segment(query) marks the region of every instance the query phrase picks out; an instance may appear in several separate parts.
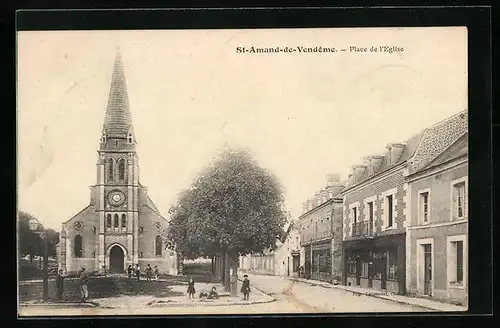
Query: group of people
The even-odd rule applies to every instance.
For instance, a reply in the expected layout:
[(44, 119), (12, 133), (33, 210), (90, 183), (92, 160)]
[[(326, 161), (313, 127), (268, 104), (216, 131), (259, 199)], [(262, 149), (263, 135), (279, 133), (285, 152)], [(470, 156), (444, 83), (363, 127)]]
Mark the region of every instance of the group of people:
[[(159, 278), (159, 271), (157, 266), (155, 264), (154, 269), (153, 269), (150, 264), (148, 264), (145, 270), (146, 276), (146, 280), (149, 281), (154, 278), (157, 282)], [(129, 265), (127, 269), (128, 277), (131, 278), (135, 276), (137, 280), (140, 280), (140, 277), (141, 269), (138, 262), (134, 268), (132, 265)]]
[[(88, 284), (89, 279), (85, 268), (81, 268), (79, 272), (79, 286), (81, 298), (81, 302), (85, 302), (89, 299)], [(65, 278), (63, 269), (59, 269), (56, 278), (56, 287), (57, 299), (62, 302), (64, 290), (64, 280)]]
[[(251, 291), (250, 286), (250, 280), (248, 279), (248, 275), (244, 275), (244, 279), (242, 285), (241, 292), (243, 293), (244, 299), (245, 300), (249, 300), (249, 295)], [(216, 287), (214, 286), (209, 293), (205, 292), (202, 291), (199, 296), (202, 299), (216, 299), (220, 298), (216, 290)], [(195, 289), (195, 282), (193, 277), (190, 277), (188, 283), (187, 294), (190, 299), (194, 299), (195, 297), (196, 290)]]

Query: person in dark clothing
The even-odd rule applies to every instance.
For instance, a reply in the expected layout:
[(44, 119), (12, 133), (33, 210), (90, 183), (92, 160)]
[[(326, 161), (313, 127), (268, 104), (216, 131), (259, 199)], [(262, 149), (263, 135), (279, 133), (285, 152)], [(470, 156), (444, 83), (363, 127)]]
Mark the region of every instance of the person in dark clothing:
[(153, 270), (149, 263), (146, 269), (146, 275), (147, 281), (150, 281), (152, 277), (153, 271)]
[(132, 265), (129, 265), (127, 269), (128, 277), (130, 279), (132, 277), (133, 269)]
[(57, 294), (57, 298), (60, 302), (63, 298), (64, 286), (64, 280), (63, 271), (61, 268), (59, 271), (58, 269), (58, 273), (56, 276), (56, 284)]
[(140, 268), (139, 264), (136, 264), (135, 273), (136, 277), (139, 282), (140, 279)]
[(209, 294), (207, 298), (210, 299), (218, 299), (219, 297), (218, 293), (216, 291), (216, 287), (213, 287)]
[(195, 292), (195, 286), (194, 278), (192, 277), (190, 277), (188, 284), (188, 285), (187, 291), (189, 298), (194, 298)]
[(251, 290), (250, 289), (250, 282), (248, 278), (248, 275), (244, 275), (244, 278), (242, 286), (241, 291), (242, 292), (244, 296), (244, 300), (249, 300), (249, 294)]

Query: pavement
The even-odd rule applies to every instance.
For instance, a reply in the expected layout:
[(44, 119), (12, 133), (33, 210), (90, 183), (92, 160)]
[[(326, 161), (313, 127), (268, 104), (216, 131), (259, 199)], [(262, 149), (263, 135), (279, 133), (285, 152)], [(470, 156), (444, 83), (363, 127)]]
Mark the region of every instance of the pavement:
[(359, 294), (377, 298), (392, 301), (397, 303), (425, 308), (436, 311), (451, 312), (462, 312), (467, 311), (467, 307), (442, 302), (425, 298), (413, 297), (406, 296), (389, 293), (383, 291), (364, 288), (354, 286), (334, 285), (330, 283), (320, 281), (301, 278), (289, 277), (287, 279), (325, 288), (341, 289), (355, 294)]
[[(166, 298), (142, 295), (100, 299), (90, 299), (97, 305), (93, 307), (63, 307), (59, 304), (55, 307), (31, 305), (20, 306), (19, 314), (23, 316), (120, 315), (143, 315), (232, 314), (293, 314), (302, 313), (306, 314), (317, 313), (378, 313), (376, 314), (395, 312), (401, 313), (416, 312), (464, 311), (466, 308), (429, 300), (425, 300), (397, 295), (385, 295), (360, 288), (335, 285), (323, 282), (285, 277), (248, 274), (252, 291), (249, 301), (243, 301), (241, 296), (234, 298), (228, 295), (222, 297), (217, 300), (204, 302), (197, 299), (189, 299), (186, 293), (187, 286), (183, 284), (174, 285), (173, 295)], [(195, 283), (196, 295), (203, 290), (209, 290), (214, 284)], [(223, 296), (222, 285), (216, 284), (219, 294)], [(238, 294), (242, 285), (239, 281)]]
[[(123, 295), (115, 297), (101, 298), (92, 299), (85, 303), (58, 303), (52, 302), (43, 303), (38, 301), (26, 302), (19, 305), (19, 315), (57, 315), (57, 311), (62, 313), (59, 315), (68, 315), (76, 312), (80, 315), (85, 315), (89, 313), (92, 315), (107, 314), (112, 313), (139, 314), (151, 312), (150, 308), (172, 308), (176, 314), (181, 309), (207, 307), (224, 307), (245, 306), (273, 302), (274, 298), (255, 288), (253, 288), (250, 300), (243, 300), (241, 295), (233, 298), (229, 293), (225, 292), (222, 284), (195, 283), (196, 294), (194, 299), (190, 299), (186, 293), (187, 284), (180, 284), (171, 286), (170, 295), (174, 293), (174, 296), (162, 297), (157, 297), (150, 295), (141, 295), (127, 296)], [(216, 300), (203, 300), (199, 299), (199, 293), (203, 291), (207, 292), (211, 290), (215, 286), (220, 297)], [(238, 281), (238, 292), (241, 288), (241, 281)]]

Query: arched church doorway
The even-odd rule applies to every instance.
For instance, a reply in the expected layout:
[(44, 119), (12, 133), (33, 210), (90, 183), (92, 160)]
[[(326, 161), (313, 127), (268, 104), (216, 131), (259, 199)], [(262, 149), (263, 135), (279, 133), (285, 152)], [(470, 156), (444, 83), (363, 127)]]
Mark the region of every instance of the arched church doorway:
[(124, 255), (125, 255), (121, 247), (117, 245), (116, 245), (111, 248), (109, 255), (110, 263), (110, 267), (109, 269), (110, 273), (123, 273), (124, 271)]

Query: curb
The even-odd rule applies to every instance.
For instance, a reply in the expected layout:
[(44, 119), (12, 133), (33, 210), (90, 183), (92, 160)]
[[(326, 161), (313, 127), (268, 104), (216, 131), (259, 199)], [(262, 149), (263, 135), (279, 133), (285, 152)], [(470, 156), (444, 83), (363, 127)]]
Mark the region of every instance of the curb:
[(18, 307), (34, 307), (55, 308), (59, 308), (57, 309), (64, 308), (92, 308), (99, 307), (99, 303), (22, 303), (18, 305), (20, 306)]
[(154, 303), (146, 306), (149, 307), (204, 307), (225, 306), (246, 305), (250, 305), (268, 303), (275, 301), (274, 297), (273, 299), (268, 300), (250, 301), (245, 301), (226, 303), (198, 302), (194, 303), (174, 303), (176, 302), (168, 303)]
[(355, 294), (359, 294), (389, 301), (394, 302), (399, 304), (412, 306), (435, 311), (446, 312), (464, 312), (459, 310), (455, 311), (444, 311), (440, 309), (433, 307), (400, 300), (397, 300), (380, 295), (368, 292), (358, 292), (342, 288), (336, 285), (316, 284), (290, 278), (290, 280), (307, 284), (311, 285), (320, 286), (320, 287), (341, 290)]

